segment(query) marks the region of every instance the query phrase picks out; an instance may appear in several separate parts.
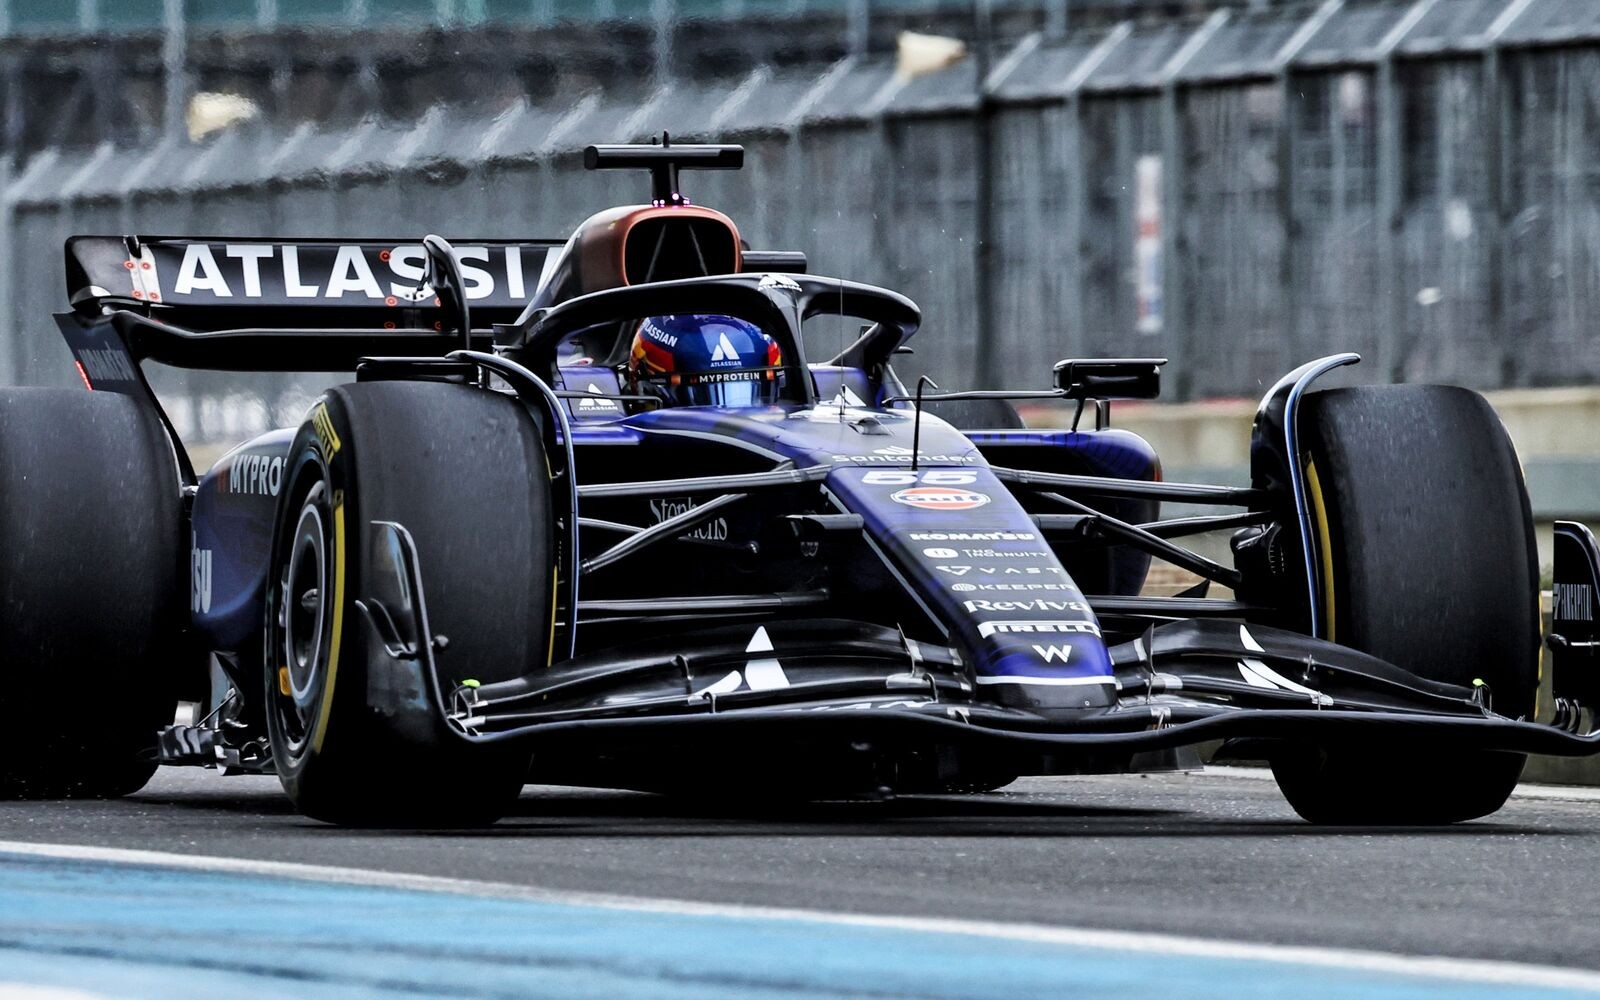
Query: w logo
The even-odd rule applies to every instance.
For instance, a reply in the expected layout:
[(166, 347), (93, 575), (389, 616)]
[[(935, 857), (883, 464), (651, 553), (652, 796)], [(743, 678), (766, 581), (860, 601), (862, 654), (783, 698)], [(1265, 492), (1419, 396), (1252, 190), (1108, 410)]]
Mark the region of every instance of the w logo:
[(1034, 651), (1047, 663), (1059, 662), (1064, 663), (1068, 662), (1072, 647), (1068, 646), (1046, 645), (1033, 645)]
[(727, 337), (725, 332), (719, 334), (719, 340), (711, 358), (711, 362), (736, 362), (740, 360), (738, 353)]

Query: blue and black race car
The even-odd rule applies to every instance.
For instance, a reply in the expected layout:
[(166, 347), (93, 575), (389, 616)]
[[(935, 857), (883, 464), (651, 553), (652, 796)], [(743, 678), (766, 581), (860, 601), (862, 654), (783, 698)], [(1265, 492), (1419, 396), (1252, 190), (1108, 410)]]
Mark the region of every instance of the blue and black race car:
[[(1447, 823), (1489, 814), (1508, 798), (1528, 753), (1593, 754), (1600, 744), (1573, 725), (1535, 723), (1540, 640), (1537, 554), (1518, 460), (1496, 416), (1476, 393), (1440, 385), (1311, 389), (1354, 354), (1321, 358), (1285, 375), (1261, 400), (1248, 487), (1167, 482), (1147, 442), (1109, 424), (1109, 399), (1156, 396), (1161, 359), (1065, 360), (1034, 390), (941, 392), (926, 377), (904, 385), (893, 368), (920, 324), (918, 307), (892, 290), (807, 273), (804, 254), (747, 249), (732, 219), (681, 197), (680, 169), (739, 167), (738, 146), (591, 146), (585, 165), (649, 169), (652, 202), (597, 213), (564, 242), (351, 242), (83, 236), (66, 245), (70, 310), (56, 317), (91, 392), (17, 389), (0, 392), (1, 789), (8, 795), (118, 795), (140, 788), (159, 763), (275, 773), (304, 814), (343, 824), (467, 825), (497, 819), (528, 780), (678, 792), (827, 797), (992, 790), (1019, 776), (1182, 768), (1197, 744), (1220, 741), (1217, 757), (1269, 761), (1292, 807), (1312, 822)], [(301, 424), (247, 440), (199, 477), (143, 375), (143, 361), (204, 369), (355, 373), (319, 399)], [(1070, 429), (1025, 429), (1009, 400), (1075, 401)], [(1201, 582), (1172, 597), (1145, 593), (1152, 558), (1183, 568)], [(1206, 555), (1182, 542), (1221, 532), (1232, 541)], [(179, 701), (205, 708), (171, 725)]]

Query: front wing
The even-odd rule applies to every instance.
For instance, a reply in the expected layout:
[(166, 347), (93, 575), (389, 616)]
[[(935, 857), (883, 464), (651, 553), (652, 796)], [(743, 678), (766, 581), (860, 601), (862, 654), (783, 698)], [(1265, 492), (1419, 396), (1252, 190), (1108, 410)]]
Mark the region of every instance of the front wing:
[(393, 698), (431, 701), (438, 721), (467, 743), (524, 743), (539, 756), (663, 759), (728, 753), (741, 747), (767, 760), (798, 747), (840, 747), (881, 756), (904, 749), (998, 761), (1022, 774), (1124, 769), (1132, 755), (1171, 750), (1211, 740), (1266, 740), (1308, 745), (1426, 746), (1430, 751), (1483, 750), (1574, 756), (1600, 753), (1600, 733), (1584, 735), (1495, 713), (1492, 690), (1431, 681), (1358, 651), (1297, 633), (1225, 620), (1182, 620), (1151, 628), (1141, 637), (1109, 648), (1114, 675), (1086, 681), (1110, 687), (1113, 699), (1085, 699), (1082, 708), (1022, 709), (988, 703), (957, 648), (917, 641), (882, 625), (834, 619), (778, 620), (661, 636), (587, 654), (495, 684), (452, 676), (436, 655), (414, 548), (396, 525), (397, 575), (409, 581), (380, 608), (370, 596), (366, 615), (392, 661)]

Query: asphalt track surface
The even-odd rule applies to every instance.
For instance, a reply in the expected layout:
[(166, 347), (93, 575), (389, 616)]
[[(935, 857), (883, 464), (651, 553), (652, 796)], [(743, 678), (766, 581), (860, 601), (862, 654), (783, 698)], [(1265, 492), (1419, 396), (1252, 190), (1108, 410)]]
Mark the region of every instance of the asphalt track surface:
[[(776, 806), (741, 802), (736, 794), (696, 803), (632, 793), (529, 787), (514, 815), (485, 831), (438, 833), (339, 830), (304, 820), (289, 809), (274, 781), (168, 769), (141, 794), (116, 802), (0, 803), (0, 841), (154, 851), (429, 876), (555, 891), (851, 914), (1159, 933), (1197, 938), (1600, 970), (1600, 925), (1593, 903), (1600, 864), (1600, 797), (1521, 795), (1488, 820), (1439, 829), (1319, 829), (1296, 820), (1269, 779), (1218, 774), (1025, 780), (996, 795)], [(467, 937), (489, 949), (499, 928), (520, 928), (522, 950), (534, 928), (590, 928), (539, 968), (565, 968), (574, 981), (546, 980), (551, 995), (571, 995), (584, 982), (598, 995), (758, 995), (757, 983), (650, 980), (651, 988), (594, 978), (616, 962), (583, 949), (703, 951), (708, 967), (748, 968), (752, 953), (712, 925), (639, 923), (537, 899), (514, 917), (491, 908), (471, 916), (404, 899), (328, 896), (286, 902), (276, 881), (196, 873), (188, 878), (225, 881), (195, 887), (116, 866), (9, 856), (0, 844), (0, 984), (60, 974), (62, 954), (93, 964), (108, 957), (26, 933), (125, 908), (154, 927), (187, 917), (206, 932), (207, 954), (227, 951), (225, 927), (238, 900), (266, 909), (237, 916), (251, 929), (323, 917), (337, 938), (337, 915), (384, 913), (387, 955), (419, 936), (448, 942), (446, 928), (481, 927)], [(998, 964), (987, 973), (978, 958), (958, 962), (972, 942), (929, 946), (927, 935), (896, 937), (887, 930), (856, 959), (872, 968), (944, 961), (951, 967), (929, 980), (868, 991), (869, 995), (979, 995), (975, 979), (1015, 997), (1061, 973), (1015, 940), (973, 951)], [(802, 961), (792, 975), (822, 977), (781, 995), (847, 993), (863, 983), (838, 945), (840, 929), (802, 923), (767, 932), (759, 966), (782, 978), (782, 963), (813, 952), (839, 956), (832, 972)], [(1241, 995), (1236, 967), (1197, 959), (1165, 960), (1166, 988), (1130, 994), (1116, 984), (1130, 966), (1072, 951), (1074, 981), (1108, 995), (1208, 994)], [(1333, 996), (1479, 996), (1464, 986), (1413, 994), (1366, 982)], [(1263, 996), (1307, 990), (1304, 967), (1262, 983)], [(405, 913), (427, 913), (429, 921), (405, 939)], [(227, 965), (213, 962), (190, 976), (226, 976)], [(141, 980), (121, 967), (109, 981), (127, 986)]]

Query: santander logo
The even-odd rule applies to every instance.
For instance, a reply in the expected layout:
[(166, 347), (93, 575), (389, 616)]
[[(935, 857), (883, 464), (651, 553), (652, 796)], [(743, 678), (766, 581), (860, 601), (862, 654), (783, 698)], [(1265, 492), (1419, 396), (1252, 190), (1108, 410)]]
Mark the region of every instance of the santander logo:
[(945, 487), (917, 487), (898, 491), (890, 495), (893, 501), (904, 505), (928, 510), (955, 511), (976, 509), (990, 503), (990, 496), (975, 491)]

